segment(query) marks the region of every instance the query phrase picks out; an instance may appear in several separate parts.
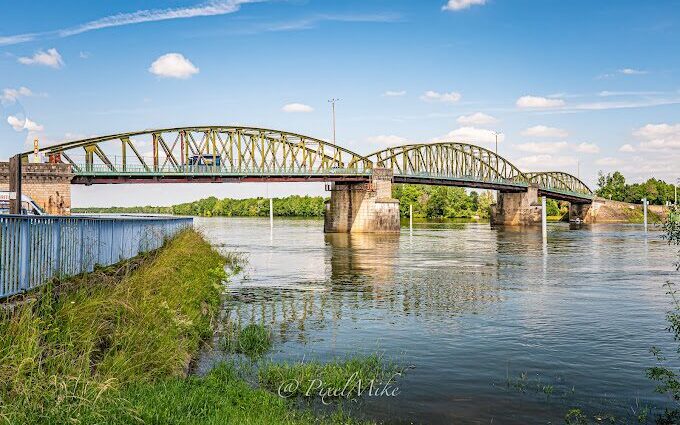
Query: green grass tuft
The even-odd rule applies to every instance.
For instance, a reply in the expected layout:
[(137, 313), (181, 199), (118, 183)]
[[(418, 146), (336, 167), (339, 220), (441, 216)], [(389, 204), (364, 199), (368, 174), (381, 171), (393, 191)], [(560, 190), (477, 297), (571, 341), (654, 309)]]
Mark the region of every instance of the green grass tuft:
[(225, 330), (221, 344), (222, 348), (229, 352), (236, 353), (241, 353), (251, 357), (258, 357), (270, 350), (272, 344), (270, 331), (262, 325), (258, 324), (250, 324), (239, 330), (233, 327), (228, 325)]

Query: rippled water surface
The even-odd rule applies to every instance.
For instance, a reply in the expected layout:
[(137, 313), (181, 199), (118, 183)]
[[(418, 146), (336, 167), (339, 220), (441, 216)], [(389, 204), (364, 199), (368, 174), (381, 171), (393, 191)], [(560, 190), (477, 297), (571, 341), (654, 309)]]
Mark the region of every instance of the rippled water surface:
[[(654, 363), (648, 349), (654, 344), (672, 351), (672, 337), (665, 332), (665, 311), (670, 307), (662, 285), (673, 273), (674, 253), (655, 231), (646, 236), (641, 227), (632, 225), (598, 225), (571, 231), (566, 224), (550, 224), (548, 244), (544, 247), (539, 229), (491, 229), (488, 224), (418, 223), (411, 235), (406, 227), (399, 236), (371, 235), (323, 235), (321, 220), (277, 219), (272, 233), (267, 219), (197, 219), (197, 224), (220, 250), (244, 252), (249, 260), (245, 272), (230, 285), (232, 298), (227, 307), (231, 320), (264, 323), (274, 330), (274, 360), (329, 359), (356, 353), (383, 352), (386, 356), (413, 366), (398, 383), (401, 393), (396, 397), (365, 398), (358, 406), (358, 415), (392, 423), (488, 423), (501, 424), (562, 423), (569, 408), (579, 408), (589, 414), (610, 414), (624, 422), (632, 422), (646, 404), (658, 408), (668, 404), (668, 399), (653, 392), (654, 386), (645, 376), (645, 369)], [(198, 367), (206, 369), (220, 356), (216, 354), (204, 357)]]

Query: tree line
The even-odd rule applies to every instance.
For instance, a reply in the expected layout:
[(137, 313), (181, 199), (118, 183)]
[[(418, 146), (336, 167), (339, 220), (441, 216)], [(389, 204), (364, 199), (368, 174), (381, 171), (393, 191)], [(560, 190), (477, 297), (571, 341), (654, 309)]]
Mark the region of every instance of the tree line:
[[(475, 191), (467, 192), (464, 188), (398, 184), (393, 186), (393, 197), (400, 201), (400, 212), (402, 217), (409, 217), (409, 204), (413, 206), (414, 217), (429, 218), (471, 218), (488, 219), (492, 197), (489, 191), (479, 193)], [(150, 206), (98, 208), (73, 208), (74, 213), (131, 213), (168, 214), (212, 217), (210, 216), (264, 217), (269, 215), (269, 199), (260, 197), (240, 199), (209, 197), (195, 201), (166, 207)], [(294, 195), (281, 198), (273, 198), (274, 215), (289, 217), (323, 217), (326, 198), (319, 196), (302, 196)]]
[(668, 202), (673, 203), (675, 200), (675, 186), (664, 181), (652, 178), (643, 183), (627, 184), (625, 178), (621, 172), (617, 171), (613, 173), (607, 173), (606, 175), (601, 172), (598, 173), (598, 188), (595, 193), (601, 197), (612, 200), (633, 203), (641, 203), (643, 198), (647, 198), (650, 204), (661, 205), (666, 205)]

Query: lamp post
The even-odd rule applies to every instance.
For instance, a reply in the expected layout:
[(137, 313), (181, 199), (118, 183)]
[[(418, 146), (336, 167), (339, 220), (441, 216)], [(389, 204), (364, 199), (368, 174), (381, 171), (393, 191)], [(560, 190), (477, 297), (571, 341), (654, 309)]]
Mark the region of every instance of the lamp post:
[(495, 152), (497, 156), (498, 154), (498, 137), (500, 133), (496, 131), (494, 131), (495, 139)]
[(332, 116), (333, 136), (333, 144), (336, 144), (336, 128), (335, 107), (335, 103), (341, 99), (339, 99), (333, 98), (327, 101), (332, 104)]

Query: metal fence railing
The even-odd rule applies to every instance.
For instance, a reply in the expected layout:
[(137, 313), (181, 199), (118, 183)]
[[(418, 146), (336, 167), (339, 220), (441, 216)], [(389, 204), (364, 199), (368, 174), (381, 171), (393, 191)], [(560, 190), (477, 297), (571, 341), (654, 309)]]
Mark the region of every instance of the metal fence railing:
[(36, 216), (0, 215), (0, 299), (35, 288), (56, 277), (72, 276), (93, 270), (95, 265), (110, 265), (160, 247), (166, 239), (175, 235), (181, 230), (192, 226), (193, 218), (125, 216), (120, 217)]

